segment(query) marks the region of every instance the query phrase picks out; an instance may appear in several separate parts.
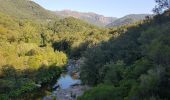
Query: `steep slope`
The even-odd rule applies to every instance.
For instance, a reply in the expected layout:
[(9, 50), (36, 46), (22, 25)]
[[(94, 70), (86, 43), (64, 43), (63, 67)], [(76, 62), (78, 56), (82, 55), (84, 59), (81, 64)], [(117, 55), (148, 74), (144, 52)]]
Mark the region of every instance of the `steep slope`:
[(72, 17), (80, 19), (95, 25), (100, 26), (104, 26), (111, 23), (117, 19), (116, 17), (106, 17), (102, 15), (97, 14), (89, 12), (90, 13), (86, 13), (74, 11), (69, 10), (65, 10), (63, 11), (55, 11), (56, 15), (60, 16), (61, 17)]
[(129, 27), (125, 33), (121, 34), (118, 38), (113, 38), (106, 42), (94, 47), (90, 49), (84, 54), (85, 60), (83, 65), (81, 69), (80, 77), (84, 83), (96, 86), (92, 90), (88, 91), (80, 98), (77, 100), (98, 100), (99, 98), (103, 98), (100, 100), (161, 100), (170, 100), (170, 73), (170, 30), (170, 11), (166, 11), (166, 12), (160, 15), (156, 16), (152, 19), (145, 21), (142, 23), (134, 25)]
[(45, 9), (36, 3), (30, 0), (0, 0), (0, 5), (1, 7), (0, 12), (4, 13), (5, 14), (10, 15), (10, 16), (22, 19), (31, 19), (41, 21), (48, 21), (57, 17), (58, 16), (62, 18), (68, 17), (72, 17), (77, 18), (98, 26), (105, 26), (109, 27), (125, 25), (133, 23), (137, 21), (142, 20), (146, 17), (144, 16), (148, 16), (148, 14), (136, 14), (128, 15), (124, 17), (120, 18), (112, 17), (105, 17), (105, 16), (93, 13), (86, 13), (73, 11), (67, 10), (61, 11), (57, 11), (53, 12)]
[(0, 8), (1, 6), (0, 12), (4, 13), (13, 17), (24, 19), (29, 19), (27, 18), (32, 19), (41, 20), (46, 19), (50, 19), (55, 17), (55, 15), (51, 12), (45, 9), (39, 5), (34, 2), (30, 0), (0, 0)]
[(120, 26), (134, 23), (141, 20), (144, 20), (146, 16), (152, 16), (148, 14), (130, 14), (132, 15), (128, 15), (119, 19), (118, 19), (111, 23), (105, 26), (109, 27)]

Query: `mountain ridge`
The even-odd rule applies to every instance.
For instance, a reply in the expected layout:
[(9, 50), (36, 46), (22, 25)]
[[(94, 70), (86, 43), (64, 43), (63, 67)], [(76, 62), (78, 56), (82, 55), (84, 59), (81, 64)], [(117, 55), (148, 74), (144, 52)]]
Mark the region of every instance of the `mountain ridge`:
[(22, 19), (26, 19), (41, 20), (41, 21), (45, 19), (51, 19), (56, 17), (53, 13), (53, 12), (48, 10), (44, 8), (40, 5), (31, 0), (0, 0), (0, 5), (1, 7), (0, 12), (4, 13), (5, 14), (10, 15), (10, 16)]
[(82, 20), (86, 20), (85, 21), (90, 23), (93, 24), (100, 26), (104, 26), (112, 22), (118, 18), (114, 17), (106, 17), (103, 15), (97, 14), (93, 12), (81, 12), (69, 10), (63, 10), (61, 11), (55, 11), (55, 13), (57, 16), (64, 17), (71, 17), (78, 18)]
[(127, 15), (118, 19), (115, 21), (105, 26), (108, 27), (120, 26), (125, 25), (132, 24), (138, 21), (144, 20), (146, 17), (147, 16), (153, 17), (152, 16), (151, 14), (131, 14)]
[(58, 16), (62, 18), (62, 17), (66, 18), (64, 17), (72, 17), (80, 19), (85, 21), (91, 24), (93, 24), (99, 26), (109, 27), (120, 26), (130, 24), (132, 24), (138, 21), (144, 20), (146, 16), (151, 16), (151, 14), (130, 14), (120, 18), (114, 17), (106, 17), (103, 15), (97, 14), (93, 12), (81, 12), (69, 10), (64, 10), (60, 11), (54, 11), (54, 13)]
[(94, 13), (95, 12), (81, 12), (68, 10), (58, 11), (51, 11), (44, 8), (42, 6), (31, 0), (0, 0), (0, 5), (1, 7), (0, 12), (17, 18), (24, 19), (38, 20), (39, 22), (43, 22), (47, 21), (47, 22), (53, 19), (60, 18), (72, 17), (80, 19), (94, 25), (101, 27), (112, 27), (124, 25), (131, 24), (138, 21), (145, 19), (145, 16), (148, 16), (148, 14), (134, 14), (128, 15), (124, 17), (120, 18), (114, 17), (107, 17), (103, 15)]

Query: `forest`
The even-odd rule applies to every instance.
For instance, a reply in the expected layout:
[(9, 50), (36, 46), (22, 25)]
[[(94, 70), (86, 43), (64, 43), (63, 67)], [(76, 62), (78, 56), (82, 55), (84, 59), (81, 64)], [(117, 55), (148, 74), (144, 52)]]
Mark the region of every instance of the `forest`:
[[(35, 92), (39, 89), (39, 85), (47, 84), (54, 78), (59, 77), (62, 71), (65, 67), (69, 58), (77, 59), (81, 57), (82, 52), (84, 52), (87, 48), (93, 46), (91, 45), (96, 45), (102, 41), (107, 41), (112, 35), (108, 29), (104, 29), (88, 24), (85, 22), (71, 17), (63, 19), (57, 19), (48, 23), (44, 22), (45, 23), (40, 23), (27, 19), (20, 20), (9, 16), (3, 13), (0, 13), (0, 60), (1, 58), (0, 65), (0, 77), (1, 75), (0, 82), (1, 86), (0, 87), (0, 99), (19, 98), (28, 97), (30, 92), (36, 91)], [(31, 97), (34, 98), (34, 95)]]
[(84, 64), (81, 70), (81, 77), (84, 83), (89, 84), (96, 87), (91, 90), (86, 92), (80, 99), (81, 100), (140, 100), (170, 100), (169, 94), (170, 94), (169, 90), (170, 86), (169, 77), (170, 69), (169, 71), (170, 61), (170, 43), (169, 45), (170, 36), (169, 32), (170, 27), (169, 23), (170, 19), (169, 14), (169, 10), (163, 14), (156, 16), (151, 20), (146, 20), (142, 23), (138, 24), (134, 26), (128, 27), (127, 31), (123, 33), (117, 38), (112, 38), (108, 41), (100, 44), (100, 45), (92, 47), (85, 51), (84, 56), (86, 59)]
[[(170, 10), (168, 9), (161, 11), (162, 9), (167, 8), (168, 5), (160, 6), (161, 2), (157, 1), (158, 5), (153, 11), (157, 14), (152, 17), (146, 17), (146, 19), (132, 24), (109, 28), (99, 27), (88, 23), (82, 20), (71, 17), (63, 18), (58, 18), (57, 16), (53, 16), (52, 12), (44, 12), (45, 14), (41, 15), (29, 16), (32, 18), (23, 18), (24, 14), (12, 16), (8, 13), (15, 13), (11, 12), (5, 13), (0, 10), (0, 100), (28, 100), (37, 99), (38, 92), (41, 90), (41, 87), (51, 83), (55, 78), (59, 78), (61, 73), (65, 70), (69, 59), (78, 59), (83, 58), (84, 60), (80, 70), (80, 78), (84, 84), (93, 87), (93, 88), (85, 92), (82, 96), (78, 97), (78, 100), (170, 100), (170, 30)], [(51, 18), (46, 17), (46, 14)]]

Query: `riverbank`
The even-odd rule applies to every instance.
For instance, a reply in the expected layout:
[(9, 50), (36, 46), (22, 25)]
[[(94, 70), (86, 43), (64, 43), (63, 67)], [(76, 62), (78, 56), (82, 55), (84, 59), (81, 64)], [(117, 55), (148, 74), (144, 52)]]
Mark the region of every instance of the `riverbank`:
[(90, 87), (86, 85), (82, 85), (80, 78), (79, 80), (80, 66), (83, 62), (81, 59), (79, 60), (69, 60), (67, 67), (67, 72), (62, 74), (61, 74), (60, 78), (59, 78), (54, 86), (53, 85), (54, 90), (50, 95), (43, 98), (43, 100), (76, 100), (79, 96), (83, 95), (84, 92), (90, 89)]
[(56, 83), (56, 78), (57, 80), (60, 76), (62, 72), (62, 70), (60, 67), (51, 65), (53, 66), (43, 66), (36, 70), (25, 70), (23, 71), (17, 70), (11, 66), (6, 66), (5, 69), (7, 71), (3, 71), (5, 72), (9, 71), (10, 73), (5, 75), (5, 77), (2, 77), (1, 80), (0, 85), (1, 83), (0, 91), (1, 89), (0, 96), (0, 100), (8, 100), (12, 99), (19, 100), (26, 100), (31, 99), (36, 100), (43, 97), (47, 94), (46, 91), (48, 91), (53, 90), (49, 87), (51, 87), (52, 83), (56, 84), (52, 81), (55, 81)]
[(55, 91), (53, 91), (51, 95), (44, 98), (42, 99), (45, 100), (55, 100), (53, 99), (58, 100), (76, 100), (77, 98), (78, 97), (82, 95), (83, 95), (84, 92), (90, 89), (90, 87), (85, 85), (76, 85), (78, 86), (73, 86), (69, 88), (65, 89), (59, 89)]

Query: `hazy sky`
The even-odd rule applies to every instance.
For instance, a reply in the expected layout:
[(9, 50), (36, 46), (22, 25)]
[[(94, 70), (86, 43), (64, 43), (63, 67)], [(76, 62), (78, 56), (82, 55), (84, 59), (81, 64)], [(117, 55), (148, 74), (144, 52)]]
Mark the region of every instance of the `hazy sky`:
[(155, 4), (154, 0), (33, 0), (45, 8), (51, 10), (55, 11), (56, 10), (63, 10), (67, 9), (76, 11), (87, 12), (93, 12), (107, 16), (120, 17), (121, 17), (128, 14), (133, 14), (148, 13), (152, 13), (152, 10)]

